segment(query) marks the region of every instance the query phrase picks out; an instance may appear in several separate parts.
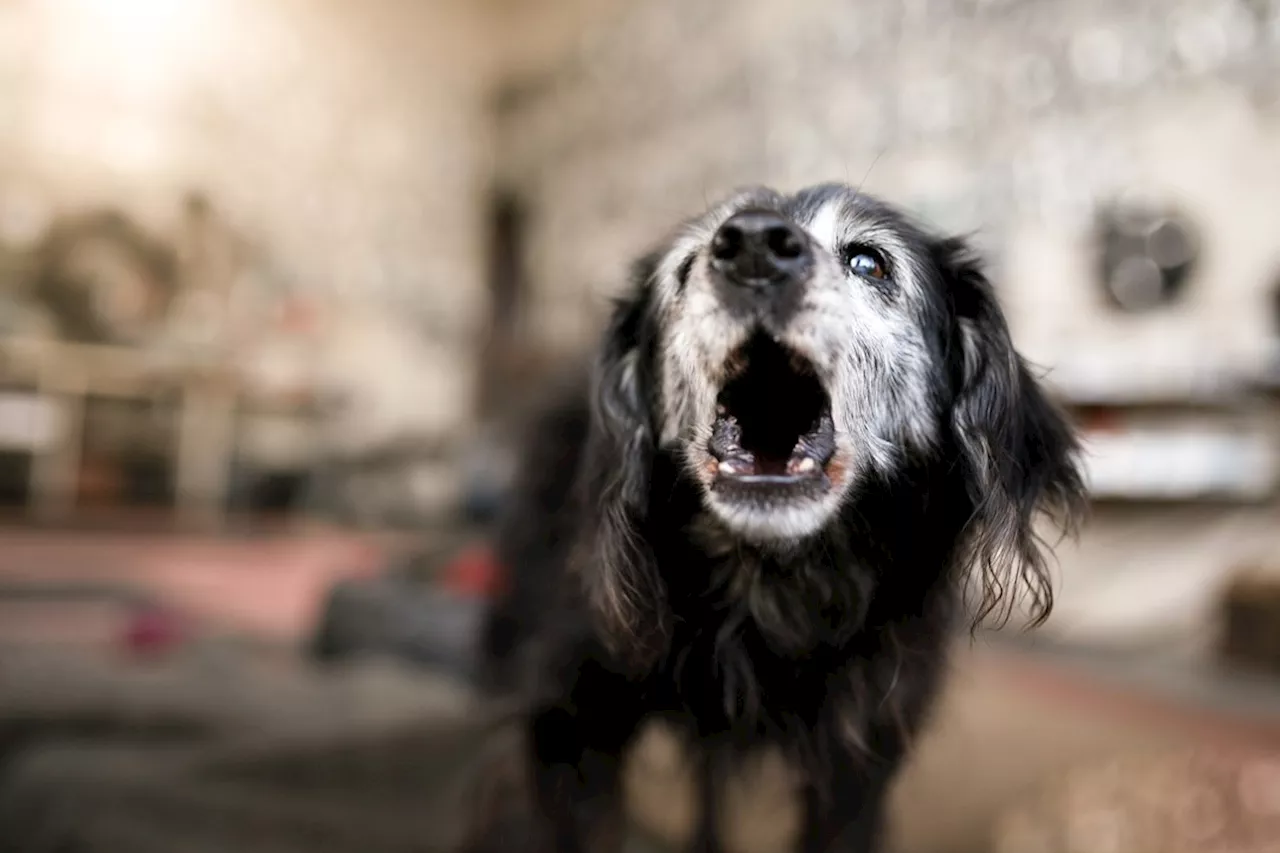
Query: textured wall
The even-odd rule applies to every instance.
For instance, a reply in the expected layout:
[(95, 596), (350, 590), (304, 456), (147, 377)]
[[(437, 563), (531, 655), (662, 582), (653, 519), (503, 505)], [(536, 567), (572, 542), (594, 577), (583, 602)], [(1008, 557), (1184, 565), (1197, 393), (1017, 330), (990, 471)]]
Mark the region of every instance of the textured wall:
[[(524, 96), (505, 117), (503, 163), (536, 203), (534, 276), (539, 292), (537, 326), (553, 339), (580, 339), (597, 321), (574, 307), (618, 286), (619, 256), (637, 252), (677, 217), (741, 182), (769, 182), (791, 187), (822, 179), (843, 179), (910, 205), (943, 227), (974, 231), (992, 255), (1018, 335), (1030, 356), (1057, 367), (1060, 382), (1090, 384), (1092, 364), (1159, 362), (1164, 375), (1185, 380), (1203, 368), (1257, 367), (1271, 331), (1267, 295), (1280, 271), (1280, 245), (1267, 213), (1280, 203), (1280, 111), (1275, 80), (1280, 66), (1280, 4), (1273, 0), (1189, 0), (1177, 3), (1037, 2), (1033, 0), (811, 0), (782, 8), (765, 0), (649, 0), (597, 19), (564, 59), (526, 85)], [(1196, 288), (1182, 304), (1142, 319), (1118, 317), (1101, 305), (1083, 245), (1093, 204), (1137, 192), (1184, 207), (1203, 229), (1205, 260)]]
[(360, 5), (279, 0), (191, 0), (155, 15), (146, 8), (165, 4), (150, 0), (112, 10), (109, 0), (7, 0), (3, 5), (5, 46), (3, 176), (66, 202), (121, 201), (155, 221), (165, 218), (179, 190), (200, 185), (268, 246), (291, 275), (333, 292), (390, 293), (460, 322), (474, 315), (477, 200), (489, 162), (482, 149), (488, 133), (476, 68), (484, 52), (472, 20), (449, 4), (382, 0)]

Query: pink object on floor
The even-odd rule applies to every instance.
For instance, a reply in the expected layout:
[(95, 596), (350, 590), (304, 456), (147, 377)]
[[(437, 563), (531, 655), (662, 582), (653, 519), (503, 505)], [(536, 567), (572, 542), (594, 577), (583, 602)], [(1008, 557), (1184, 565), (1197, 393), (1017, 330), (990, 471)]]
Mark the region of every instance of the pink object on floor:
[(134, 613), (127, 623), (124, 634), (124, 645), (128, 651), (135, 654), (152, 655), (163, 653), (179, 646), (187, 639), (188, 633), (182, 619), (175, 613), (165, 608), (148, 607), (141, 609)]

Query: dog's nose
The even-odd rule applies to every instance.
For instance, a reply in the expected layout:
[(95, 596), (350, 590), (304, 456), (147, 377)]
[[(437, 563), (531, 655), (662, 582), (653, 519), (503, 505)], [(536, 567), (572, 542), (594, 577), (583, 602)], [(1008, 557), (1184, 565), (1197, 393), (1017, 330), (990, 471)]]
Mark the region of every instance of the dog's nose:
[(730, 217), (715, 234), (711, 243), (711, 264), (730, 281), (740, 285), (756, 287), (778, 284), (799, 278), (808, 271), (812, 259), (808, 238), (798, 227), (779, 214), (767, 211), (742, 211)]

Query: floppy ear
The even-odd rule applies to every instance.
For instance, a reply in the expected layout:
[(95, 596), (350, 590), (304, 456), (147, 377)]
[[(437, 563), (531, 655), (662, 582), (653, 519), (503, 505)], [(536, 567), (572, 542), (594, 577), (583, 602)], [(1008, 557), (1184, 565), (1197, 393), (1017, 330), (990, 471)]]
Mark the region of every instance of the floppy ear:
[(1077, 460), (1078, 444), (1065, 415), (1049, 400), (1014, 348), (1007, 324), (979, 263), (960, 239), (941, 242), (936, 250), (956, 318), (962, 359), (961, 385), (951, 414), (974, 510), (966, 540), (968, 561), (982, 590), (977, 621), (995, 613), (1000, 622), (1007, 621), (1020, 594), (1028, 598), (1032, 625), (1044, 622), (1053, 607), (1053, 587), (1047, 564), (1048, 545), (1037, 535), (1035, 524), (1042, 513), (1053, 519), (1064, 534), (1073, 531), (1086, 506), (1085, 492)]
[(603, 339), (592, 379), (592, 413), (581, 481), (585, 523), (575, 560), (604, 640), (618, 653), (640, 667), (650, 666), (665, 649), (670, 620), (665, 589), (642, 531), (647, 517), (651, 477), (655, 453), (652, 360), (655, 332), (650, 309), (648, 283), (656, 268), (657, 256), (648, 256), (635, 265), (633, 293), (616, 305)]

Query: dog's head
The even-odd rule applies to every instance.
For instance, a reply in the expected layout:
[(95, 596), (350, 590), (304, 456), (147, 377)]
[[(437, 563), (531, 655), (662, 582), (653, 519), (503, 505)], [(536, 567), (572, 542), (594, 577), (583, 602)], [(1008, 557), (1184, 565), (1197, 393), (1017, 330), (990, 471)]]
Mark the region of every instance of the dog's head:
[[(681, 227), (637, 268), (637, 291), (617, 307), (597, 373), (593, 469), (605, 488), (597, 493), (604, 561), (638, 559), (633, 532), (646, 509), (649, 470), (655, 453), (673, 454), (699, 490), (705, 507), (733, 536), (763, 547), (805, 540), (833, 524), (867, 484), (891, 479), (904, 467), (932, 461), (964, 477), (973, 517), (966, 536), (968, 562), (980, 567), (991, 607), (1021, 578), (1041, 613), (1048, 609), (1049, 583), (1032, 524), (1039, 509), (1074, 509), (1082, 491), (1071, 432), (1014, 350), (1007, 327), (979, 265), (961, 241), (934, 236), (891, 207), (843, 185), (822, 185), (788, 196), (765, 189), (745, 190)], [(645, 584), (632, 573), (613, 605), (625, 609), (627, 595), (643, 598)]]

